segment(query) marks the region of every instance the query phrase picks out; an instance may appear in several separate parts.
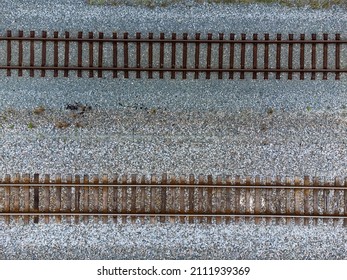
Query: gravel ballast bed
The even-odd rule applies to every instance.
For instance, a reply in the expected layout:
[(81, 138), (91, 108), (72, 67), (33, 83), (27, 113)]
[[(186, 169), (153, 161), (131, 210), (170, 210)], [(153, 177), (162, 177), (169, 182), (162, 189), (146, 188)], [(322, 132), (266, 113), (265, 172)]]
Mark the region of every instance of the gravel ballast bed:
[(107, 225), (99, 224), (77, 225), (63, 225), (33, 225), (8, 227), (0, 229), (0, 259), (199, 259), (319, 259), (346, 259), (346, 232), (344, 228), (333, 228), (329, 226), (304, 227), (290, 226), (264, 226), (244, 224), (234, 225), (201, 225), (149, 224)]
[[(62, 173), (86, 174), (135, 173), (144, 174), (165, 172), (178, 174), (247, 175), (274, 176), (278, 175), (301, 176), (324, 176), (330, 178), (346, 175), (346, 82), (336, 82), (331, 75), (328, 81), (294, 80), (252, 80), (239, 81), (217, 80), (164, 80), (48, 78), (17, 78), (14, 70), (12, 77), (0, 77), (0, 104), (1, 112), (0, 145), (0, 174), (29, 173), (51, 174)], [(63, 225), (52, 224), (6, 225), (0, 222), (0, 259), (246, 259), (346, 259), (346, 229), (339, 226), (323, 225), (315, 227), (241, 224), (237, 225), (139, 224), (115, 225), (111, 224)], [(319, 33), (342, 33), (346, 31), (347, 17), (343, 9), (317, 11), (306, 9), (289, 9), (275, 5), (270, 8), (260, 5), (230, 6), (173, 6), (166, 9), (90, 6), (83, 0), (39, 1), (15, 1), (5, 0), (0, 3), (2, 35), (8, 30), (89, 31), (115, 32), (218, 33)], [(79, 117), (72, 112), (64, 108), (75, 101), (93, 108)], [(64, 129), (55, 128), (56, 121), (68, 121), (71, 125)], [(46, 111), (37, 115), (32, 112), (41, 105)], [(81, 123), (81, 128), (76, 127), (77, 122)]]
[[(345, 175), (346, 131), (346, 111), (343, 104), (347, 104), (343, 82), (325, 81), (291, 81), (275, 81), (271, 91), (264, 82), (256, 81), (175, 81), (151, 81), (147, 88), (145, 80), (48, 79), (2, 78), (4, 88), (0, 91), (3, 110), (1, 114), (1, 174), (27, 173), (54, 174), (145, 174), (166, 172), (170, 174), (255, 175), (270, 176), (283, 175), (294, 176), (315, 175), (329, 179)], [(2, 225), (0, 233), (1, 259), (225, 259), (344, 259), (346, 255), (345, 228), (330, 225), (314, 227), (240, 224), (236, 225), (226, 225), (148, 224), (104, 225), (90, 223), (86, 225)], [(65, 109), (67, 104), (76, 102), (92, 107), (77, 117), (73, 111)], [(55, 123), (58, 119), (71, 123), (68, 128), (56, 128)], [(36, 115), (34, 110), (40, 106), (46, 110)], [(27, 81), (35, 81), (28, 90), (25, 86)], [(102, 240), (113, 240), (111, 246)], [(76, 128), (77, 122), (85, 127)], [(35, 127), (28, 128), (30, 121)]]
[(325, 32), (330, 33), (345, 32), (347, 21), (347, 16), (344, 9), (338, 8), (317, 11), (309, 8), (289, 8), (277, 5), (175, 5), (164, 8), (157, 7), (153, 9), (144, 7), (87, 5), (85, 0), (60, 0), (59, 2), (51, 0), (43, 1), (27, 0), (21, 1), (3, 0), (0, 4), (2, 20), (0, 24), (0, 28), (16, 30), (20, 29), (40, 31), (42, 30), (75, 31), (131, 32), (174, 32), (181, 33), (185, 32), (192, 33), (198, 32), (205, 33), (211, 32), (236, 33), (267, 33), (272, 31), (282, 33), (318, 33)]
[[(4, 82), (0, 93), (2, 106), (0, 135), (1, 139), (0, 170), (2, 174), (27, 173), (53, 174), (60, 173), (91, 174), (169, 173), (178, 175), (185, 174), (239, 175), (286, 176), (345, 176), (346, 166), (344, 159), (346, 154), (347, 112), (347, 97), (344, 93), (344, 83), (328, 81), (277, 81), (271, 89), (267, 89), (267, 82), (253, 81), (199, 81), (149, 81), (148, 87), (145, 80), (35, 79), (35, 85), (27, 89), (24, 81), (34, 81), (34, 79), (3, 78)], [(83, 113), (65, 108), (68, 104), (77, 102), (91, 108)], [(33, 113), (40, 106), (46, 110), (41, 113)], [(68, 124), (66, 128), (59, 128), (59, 122)]]

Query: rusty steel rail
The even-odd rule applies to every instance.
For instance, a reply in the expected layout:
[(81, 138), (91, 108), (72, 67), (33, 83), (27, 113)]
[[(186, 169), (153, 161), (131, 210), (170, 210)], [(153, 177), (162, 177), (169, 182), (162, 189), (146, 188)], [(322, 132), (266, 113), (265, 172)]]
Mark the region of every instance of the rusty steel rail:
[(290, 80), (297, 75), (300, 80), (309, 77), (314, 80), (321, 75), (322, 79), (327, 79), (329, 74), (334, 76), (337, 81), (341, 76), (347, 72), (346, 50), (347, 38), (341, 38), (340, 34), (307, 35), (303, 34), (296, 35), (292, 34), (285, 36), (281, 34), (269, 35), (224, 34), (220, 33), (216, 35), (209, 33), (203, 37), (199, 32), (191, 36), (184, 32), (180, 37), (175, 33), (168, 35), (161, 33), (157, 36), (152, 33), (144, 35), (138, 32), (132, 37), (127, 33), (119, 34), (114, 32), (107, 37), (102, 31), (96, 34), (92, 32), (85, 33), (77, 32), (74, 37), (68, 31), (60, 35), (57, 31), (50, 33), (43, 30), (39, 36), (34, 31), (26, 32), (20, 31), (15, 35), (9, 29), (0, 39), (0, 51), (3, 55), (0, 61), (0, 69), (6, 70), (6, 75), (10, 77), (15, 70), (22, 77), (26, 70), (29, 76), (33, 77), (38, 74), (42, 77), (46, 76), (48, 71), (55, 77), (61, 76), (68, 77), (71, 71), (78, 77), (103, 77), (108, 75), (114, 78), (120, 77), (129, 78), (163, 78), (168, 77), (174, 80), (178, 76), (184, 79), (190, 78), (198, 79), (202, 77), (209, 79), (214, 77), (220, 79), (245, 79), (248, 74), (254, 79), (261, 77), (268, 80), (273, 74), (276, 79), (286, 77)]
[(135, 221), (139, 220), (143, 222), (147, 219), (151, 222), (181, 222), (228, 223), (241, 220), (259, 222), (263, 221), (289, 224), (292, 220), (297, 224), (303, 224), (327, 222), (347, 224), (347, 179), (337, 178), (332, 182), (306, 176), (302, 179), (298, 178), (280, 177), (272, 178), (229, 176), (205, 176), (201, 175), (177, 176), (164, 174), (159, 177), (153, 175), (149, 178), (134, 174), (130, 176), (121, 176), (115, 175), (110, 178), (106, 175), (89, 177), (90, 176), (69, 175), (64, 178), (59, 174), (52, 178), (48, 175), (40, 177), (38, 173), (31, 177), (27, 173), (22, 176), (17, 174), (13, 176), (7, 175), (0, 180), (0, 217), (7, 222), (23, 220), (25, 224), (30, 221), (37, 223), (41, 221), (46, 223), (66, 221), (75, 223), (101, 220), (105, 222), (111, 221), (120, 222)]

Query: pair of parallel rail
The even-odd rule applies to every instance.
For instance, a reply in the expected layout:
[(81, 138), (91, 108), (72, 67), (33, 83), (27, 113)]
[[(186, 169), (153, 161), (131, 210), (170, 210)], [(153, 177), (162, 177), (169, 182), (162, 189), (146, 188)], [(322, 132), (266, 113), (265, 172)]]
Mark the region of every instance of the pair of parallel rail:
[(331, 76), (337, 80), (347, 72), (347, 39), (338, 34), (321, 34), (299, 35), (289, 34), (285, 36), (281, 34), (270, 35), (222, 34), (214, 35), (210, 33), (202, 37), (200, 33), (192, 34), (183, 33), (180, 37), (175, 33), (168, 35), (161, 33), (157, 36), (151, 33), (145, 36), (138, 32), (132, 37), (127, 33), (120, 34), (114, 33), (106, 37), (103, 32), (95, 33), (91, 32), (87, 33), (77, 32), (77, 36), (71, 35), (69, 31), (64, 33), (43, 31), (38, 35), (33, 31), (26, 33), (20, 31), (16, 34), (9, 30), (0, 39), (0, 69), (6, 70), (6, 76), (11, 76), (14, 71), (21, 77), (25, 71), (31, 77), (38, 75), (44, 78), (48, 71), (54, 77), (63, 76), (67, 78), (72, 71), (79, 77), (94, 77), (155, 78), (168, 78), (175, 79), (179, 76), (183, 79), (191, 78), (246, 79), (248, 74), (252, 79), (273, 77), (277, 79), (286, 78), (290, 80), (297, 77), (301, 80), (307, 78), (314, 79), (318, 78), (326, 79)]
[(0, 181), (0, 216), (6, 223), (23, 221), (27, 223), (72, 222), (76, 223), (92, 221), (114, 222), (119, 223), (142, 221), (153, 223), (157, 222), (208, 223), (226, 223), (242, 221), (251, 221), (257, 224), (263, 221), (285, 224), (293, 223), (300, 224), (317, 224), (325, 222), (347, 225), (347, 179), (336, 178), (334, 182), (330, 182), (305, 176), (303, 180), (297, 177), (293, 179), (276, 177), (272, 178), (229, 176), (205, 176), (201, 175), (177, 176), (163, 174), (160, 178), (154, 175), (149, 178), (142, 176), (133, 175), (92, 177), (75, 175), (69, 175), (64, 178), (58, 174), (54, 179), (47, 175), (40, 178), (39, 174), (35, 174), (31, 179), (27, 173), (22, 176), (17, 174), (11, 178), (8, 174)]

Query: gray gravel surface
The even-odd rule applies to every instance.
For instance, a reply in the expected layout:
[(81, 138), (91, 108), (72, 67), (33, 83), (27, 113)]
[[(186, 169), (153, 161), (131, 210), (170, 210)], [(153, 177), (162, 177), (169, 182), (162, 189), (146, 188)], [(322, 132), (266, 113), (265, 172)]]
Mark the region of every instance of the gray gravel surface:
[[(256, 175), (314, 175), (330, 177), (346, 175), (346, 82), (335, 82), (331, 76), (328, 81), (268, 80), (223, 81), (215, 80), (143, 80), (20, 78), (0, 78), (0, 100), (0, 173), (46, 173), (50, 174), (129, 173), (221, 174)], [(208, 258), (263, 259), (342, 259), (346, 257), (346, 228), (328, 226), (310, 227), (292, 226), (218, 225), (103, 225), (91, 223), (87, 225), (0, 225), (0, 259), (38, 259), (179, 258), (203, 259)], [(290, 33), (346, 32), (347, 16), (343, 10), (335, 9), (320, 11), (305, 9), (288, 9), (273, 5), (271, 9), (258, 5), (218, 7), (214, 6), (174, 6), (164, 10), (120, 6), (114, 7), (87, 6), (84, 1), (15, 1), (5, 0), (0, 3), (1, 28), (3, 33), (7, 29), (76, 31), (181, 32)], [(82, 115), (66, 109), (66, 105), (75, 102), (92, 107)], [(34, 110), (41, 105), (46, 111), (35, 115)], [(58, 128), (59, 122), (68, 124), (68, 128)]]
[(344, 33), (346, 29), (347, 17), (345, 10), (338, 8), (319, 11), (307, 8), (288, 8), (278, 5), (267, 6), (259, 5), (190, 5), (189, 0), (187, 5), (175, 5), (164, 8), (159, 7), (152, 9), (143, 7), (86, 5), (86, 0), (62, 0), (58, 2), (53, 0), (40, 1), (34, 0), (15, 1), (11, 0), (5, 0), (0, 2), (1, 29), (45, 30), (72, 31), (99, 31), (108, 32), (112, 31), (125, 32), (175, 32), (179, 33), (186, 32), (201, 32), (205, 33), (209, 32), (262, 33), (269, 32), (318, 33), (325, 32), (332, 33), (339, 32)]
[[(186, 81), (156, 80), (58, 79), (2, 78), (2, 87), (0, 91), (1, 116), (0, 141), (2, 145), (0, 152), (1, 174), (28, 173), (52, 174), (59, 173), (91, 174), (133, 173), (144, 174), (165, 172), (178, 175), (192, 173), (201, 174), (284, 176), (345, 176), (346, 166), (347, 99), (344, 82), (326, 81), (227, 81)], [(81, 115), (65, 107), (76, 102), (92, 107)], [(41, 106), (46, 111), (35, 115), (34, 110)], [(59, 122), (67, 122), (68, 128), (59, 128)]]
[(301, 259), (346, 259), (347, 246), (346, 229), (327, 226), (307, 227), (283, 226), (260, 226), (240, 224), (236, 225), (187, 225), (161, 224), (153, 225), (149, 224), (141, 225), (105, 225), (101, 224), (81, 225), (66, 225), (41, 225), (19, 226), (0, 228), (0, 259), (199, 259)]

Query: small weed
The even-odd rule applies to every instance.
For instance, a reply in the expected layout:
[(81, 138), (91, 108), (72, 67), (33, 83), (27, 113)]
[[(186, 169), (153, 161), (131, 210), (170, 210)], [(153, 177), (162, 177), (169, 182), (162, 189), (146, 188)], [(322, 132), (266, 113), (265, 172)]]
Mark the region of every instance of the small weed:
[(46, 109), (42, 106), (38, 106), (40, 107), (35, 108), (33, 111), (34, 114), (38, 115), (42, 114), (45, 110)]
[(70, 123), (69, 123), (65, 121), (58, 121), (55, 123), (55, 127), (61, 129), (66, 128), (70, 126)]
[(36, 126), (31, 122), (28, 123), (28, 128), (31, 129), (35, 128)]
[(78, 122), (76, 122), (75, 125), (76, 128), (83, 128), (84, 127), (82, 123)]
[(106, 1), (104, 0), (89, 0), (89, 4), (92, 5), (102, 5), (106, 3)]
[(12, 108), (8, 108), (7, 110), (6, 108), (6, 113), (10, 114), (14, 114), (15, 112), (16, 111)]
[(12, 129), (14, 128), (14, 125), (10, 125), (9, 128)]
[(158, 111), (154, 108), (150, 109), (149, 113), (152, 115), (156, 114), (157, 112)]
[(288, 7), (303, 7), (308, 6), (314, 9), (327, 9), (335, 5), (346, 6), (346, 0), (195, 0), (191, 1), (177, 0), (133, 0), (129, 1), (121, 0), (87, 0), (87, 3), (91, 5), (108, 5), (119, 6), (123, 4), (133, 6), (142, 6), (150, 8), (155, 8), (156, 6), (163, 7), (167, 7), (173, 4), (182, 3), (189, 7), (195, 3), (198, 4), (208, 3), (209, 4), (225, 4), (229, 5), (240, 4), (250, 4), (254, 3), (267, 4), (273, 4), (277, 3), (283, 6)]
[(310, 106), (307, 106), (306, 108), (309, 113), (312, 109)]
[(66, 104), (65, 110), (66, 109), (71, 111), (71, 113), (75, 115), (76, 118), (78, 113), (78, 115), (81, 115), (88, 111), (92, 110), (92, 107), (88, 105), (84, 105), (78, 102), (77, 102), (70, 104)]
[(274, 113), (274, 109), (273, 108), (269, 108), (267, 111), (268, 116), (269, 115), (272, 115)]
[(40, 132), (37, 136), (39, 140), (40, 139), (41, 140), (45, 138), (43, 134), (41, 133)]

